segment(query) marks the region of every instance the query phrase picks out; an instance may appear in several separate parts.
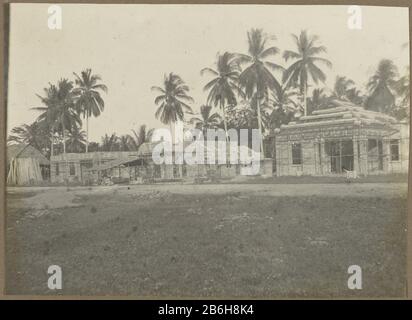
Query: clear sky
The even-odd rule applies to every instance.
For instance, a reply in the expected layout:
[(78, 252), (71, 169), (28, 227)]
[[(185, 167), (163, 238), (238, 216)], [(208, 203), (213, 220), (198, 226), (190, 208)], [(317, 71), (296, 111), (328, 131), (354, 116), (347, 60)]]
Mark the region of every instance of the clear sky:
[[(354, 80), (362, 88), (381, 58), (392, 59), (403, 74), (409, 62), (409, 47), (401, 48), (404, 44), (409, 42), (408, 8), (362, 7), (363, 29), (353, 30), (347, 28), (348, 6), (340, 6), (194, 5), (97, 5), (68, 4), (62, 5), (63, 25), (61, 30), (49, 30), (47, 26), (47, 4), (11, 4), (11, 15), (8, 111), (8, 130), (23, 123), (31, 123), (39, 114), (29, 108), (40, 105), (36, 93), (43, 94), (43, 88), (63, 77), (73, 78), (73, 73), (89, 68), (101, 76), (110, 90), (104, 97), (106, 107), (101, 116), (90, 121), (90, 140), (100, 141), (100, 137), (106, 133), (128, 134), (142, 123), (152, 127), (162, 127), (161, 123), (155, 119), (154, 93), (149, 89), (154, 85), (161, 85), (165, 73), (174, 72), (180, 75), (189, 86), (195, 102), (193, 108), (196, 112), (207, 97), (202, 88), (210, 78), (200, 76), (200, 70), (204, 67), (213, 66), (217, 52), (247, 52), (247, 31), (251, 28), (263, 28), (265, 32), (278, 38), (272, 44), (283, 50), (294, 49), (290, 33), (299, 33), (303, 28), (319, 36), (320, 42), (328, 48), (326, 56), (333, 64), (333, 68), (325, 71), (327, 75), (326, 86), (333, 87), (336, 75), (344, 75)], [(274, 62), (287, 66), (279, 54)]]

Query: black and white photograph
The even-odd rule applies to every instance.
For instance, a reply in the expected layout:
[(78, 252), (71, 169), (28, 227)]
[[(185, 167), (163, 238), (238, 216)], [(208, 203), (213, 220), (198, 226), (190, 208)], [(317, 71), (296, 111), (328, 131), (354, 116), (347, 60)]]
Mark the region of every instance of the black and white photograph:
[(6, 128), (5, 295), (124, 297), (155, 299), (313, 299), (405, 298), (407, 294), (408, 181), (410, 117), (410, 73), (409, 11), (408, 7), (341, 5), (124, 4), (11, 3), (9, 8), (6, 77)]

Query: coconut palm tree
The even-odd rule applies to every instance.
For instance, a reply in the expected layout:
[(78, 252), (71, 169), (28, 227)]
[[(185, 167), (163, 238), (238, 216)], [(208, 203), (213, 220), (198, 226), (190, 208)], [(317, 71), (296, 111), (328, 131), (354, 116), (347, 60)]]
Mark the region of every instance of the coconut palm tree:
[(132, 130), (133, 136), (130, 136), (130, 141), (131, 149), (137, 151), (142, 144), (146, 142), (150, 142), (153, 135), (154, 129), (147, 129), (147, 126), (143, 124), (139, 127), (138, 131)]
[(67, 146), (69, 151), (71, 152), (75, 152), (80, 153), (78, 152), (83, 152), (86, 144), (86, 136), (85, 131), (81, 130), (79, 126), (74, 126), (68, 134)]
[(104, 101), (99, 91), (108, 92), (107, 86), (99, 82), (102, 78), (98, 75), (93, 75), (91, 69), (86, 69), (79, 74), (74, 73), (75, 77), (76, 77), (75, 81), (76, 87), (74, 91), (78, 96), (77, 105), (80, 111), (86, 119), (86, 154), (88, 151), (88, 145), (89, 123), (89, 117), (91, 116), (98, 117), (104, 109)]
[(49, 131), (50, 141), (50, 156), (54, 156), (54, 143), (56, 131), (57, 124), (58, 96), (57, 88), (54, 84), (49, 84), (49, 87), (44, 88), (44, 96), (36, 95), (40, 99), (44, 106), (42, 107), (35, 107), (31, 109), (36, 110), (42, 112), (38, 118), (37, 117), (37, 122), (43, 124), (41, 125)]
[(309, 78), (310, 77), (316, 85), (320, 81), (325, 83), (326, 76), (322, 70), (317, 65), (317, 63), (323, 64), (328, 67), (332, 66), (331, 62), (324, 58), (317, 56), (321, 53), (326, 52), (326, 47), (316, 45), (318, 39), (317, 35), (309, 36), (305, 30), (298, 35), (292, 35), (296, 45), (297, 49), (296, 51), (287, 50), (282, 54), (286, 62), (290, 59), (296, 60), (293, 64), (288, 67), (284, 74), (285, 81), (290, 81), (293, 85), (298, 86), (303, 97), (304, 111), (304, 115), (307, 115), (307, 90)]
[(46, 96), (44, 97), (38, 95), (45, 107), (37, 107), (32, 109), (42, 111), (42, 113), (38, 118), (39, 121), (44, 121), (51, 129), (51, 133), (53, 137), (55, 130), (62, 135), (63, 153), (66, 154), (66, 137), (67, 131), (71, 131), (75, 126), (81, 126), (81, 120), (75, 108), (76, 102), (76, 96), (73, 90), (73, 83), (67, 79), (60, 79), (57, 85), (51, 85), (45, 89)]
[[(200, 116), (195, 116), (191, 118), (190, 123), (194, 125), (196, 129), (202, 130), (204, 137), (206, 134), (206, 130), (209, 129), (214, 129), (218, 127), (221, 122), (221, 118), (219, 114), (217, 113), (212, 113), (212, 107), (209, 105), (202, 105), (200, 108)], [(227, 127), (225, 123), (225, 130), (227, 130)]]
[(179, 120), (183, 121), (185, 112), (192, 113), (192, 108), (187, 104), (194, 102), (193, 98), (188, 95), (189, 88), (178, 74), (170, 73), (164, 77), (163, 87), (153, 86), (152, 90), (161, 93), (154, 100), (155, 104), (159, 106), (155, 114), (156, 118), (160, 120), (163, 124), (169, 124), (170, 126), (172, 136), (173, 136), (172, 125)]
[(384, 112), (388, 113), (390, 108), (394, 105), (395, 101), (395, 97), (393, 92), (396, 87), (396, 79), (398, 75), (398, 71), (397, 68), (391, 60), (387, 59), (384, 59), (379, 62), (378, 67), (375, 73), (369, 80), (367, 86), (369, 93), (367, 100), (365, 105), (366, 109), (371, 109), (377, 111)]
[(66, 137), (67, 131), (71, 131), (74, 127), (81, 126), (81, 121), (79, 116), (75, 108), (75, 95), (73, 91), (73, 83), (67, 79), (61, 79), (58, 83), (58, 107), (57, 111), (58, 119), (58, 123), (61, 127), (61, 130), (63, 138), (63, 152), (66, 153)]
[[(261, 29), (252, 29), (247, 33), (248, 39), (248, 54), (237, 54), (239, 63), (247, 65), (239, 77), (239, 86), (247, 98), (251, 100), (254, 95), (256, 97), (257, 107), (258, 126), (261, 134), (263, 136), (262, 120), (260, 107), (261, 99), (267, 97), (268, 89), (274, 90), (280, 88), (280, 85), (269, 69), (283, 72), (283, 67), (267, 60), (278, 53), (279, 49), (273, 46), (267, 46), (269, 38)], [(264, 152), (263, 148), (263, 137), (261, 141), (261, 151)]]
[(240, 67), (235, 55), (226, 51), (224, 54), (217, 54), (216, 69), (208, 68), (201, 69), (201, 75), (208, 73), (215, 77), (205, 85), (204, 90), (208, 92), (207, 105), (219, 106), (223, 114), (224, 128), (227, 136), (227, 130), (226, 107), (228, 105), (234, 105), (237, 103), (236, 98), (237, 84), (240, 73)]

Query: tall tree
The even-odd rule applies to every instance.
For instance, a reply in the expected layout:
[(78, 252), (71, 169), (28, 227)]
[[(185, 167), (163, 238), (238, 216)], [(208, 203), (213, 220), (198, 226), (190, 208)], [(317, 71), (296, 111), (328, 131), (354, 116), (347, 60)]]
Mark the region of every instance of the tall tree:
[(86, 119), (86, 154), (88, 151), (89, 119), (89, 117), (93, 116), (95, 117), (99, 116), (104, 109), (104, 101), (101, 96), (100, 91), (107, 93), (107, 86), (99, 82), (102, 78), (98, 75), (93, 75), (91, 69), (86, 69), (79, 74), (74, 73), (75, 77), (76, 77), (75, 81), (76, 87), (74, 91), (78, 96), (77, 105), (80, 111)]
[(309, 36), (305, 30), (298, 35), (292, 35), (296, 45), (297, 49), (296, 51), (288, 50), (284, 51), (283, 56), (286, 62), (290, 59), (296, 60), (293, 64), (288, 67), (284, 74), (285, 81), (291, 81), (294, 85), (298, 86), (303, 97), (304, 111), (304, 115), (307, 115), (307, 92), (309, 77), (310, 77), (316, 85), (320, 82), (318, 81), (325, 82), (326, 76), (322, 70), (317, 66), (317, 62), (325, 65), (330, 68), (332, 65), (330, 61), (324, 58), (317, 56), (321, 53), (326, 53), (326, 47), (321, 45), (317, 46), (318, 39), (317, 35)]
[(192, 113), (192, 108), (187, 104), (194, 102), (193, 98), (188, 95), (189, 91), (189, 88), (178, 74), (170, 73), (164, 76), (163, 87), (153, 86), (152, 90), (161, 93), (154, 100), (155, 104), (159, 106), (154, 116), (164, 124), (170, 125), (171, 133), (173, 138), (173, 132), (172, 125), (179, 120), (183, 121), (185, 112)]
[(268, 90), (280, 89), (280, 85), (269, 69), (276, 71), (283, 71), (284, 69), (279, 65), (269, 61), (268, 58), (272, 57), (278, 53), (279, 49), (273, 46), (268, 46), (268, 41), (270, 38), (265, 34), (264, 34), (262, 29), (252, 29), (247, 33), (248, 41), (248, 54), (237, 54), (240, 64), (246, 64), (245, 68), (239, 76), (239, 86), (249, 100), (254, 96), (256, 97), (257, 109), (258, 126), (262, 137), (261, 142), (261, 150), (264, 154), (263, 141), (263, 135), (262, 118), (260, 105), (262, 99), (268, 96)]
[(396, 86), (396, 79), (398, 75), (398, 71), (397, 68), (391, 60), (387, 59), (382, 59), (379, 63), (376, 71), (373, 76), (369, 80), (367, 86), (369, 93), (365, 106), (367, 110), (368, 109), (386, 113), (389, 113), (391, 108), (395, 105), (395, 97), (393, 91)]
[[(218, 127), (221, 120), (220, 114), (216, 113), (212, 113), (212, 107), (208, 105), (202, 105), (200, 108), (200, 114), (199, 116), (195, 116), (191, 118), (190, 123), (194, 125), (196, 129), (202, 130), (204, 137), (207, 129), (214, 129)], [(227, 130), (227, 126), (225, 123), (225, 130)]]
[(38, 117), (37, 122), (41, 123), (42, 127), (49, 131), (50, 141), (50, 156), (54, 156), (54, 147), (55, 137), (57, 129), (57, 124), (58, 116), (57, 112), (58, 108), (58, 91), (56, 86), (52, 84), (48, 84), (50, 85), (42, 90), (44, 90), (44, 96), (36, 94), (41, 101), (44, 106), (40, 107), (35, 107), (31, 109), (41, 111), (41, 115)]
[(205, 85), (204, 90), (208, 92), (207, 105), (219, 106), (223, 114), (224, 128), (227, 136), (227, 130), (226, 107), (228, 105), (234, 105), (237, 103), (236, 98), (237, 84), (240, 73), (240, 67), (235, 55), (226, 51), (224, 54), (217, 54), (216, 69), (208, 68), (201, 69), (201, 75), (208, 73), (215, 77)]
[(71, 131), (75, 126), (81, 126), (81, 120), (75, 108), (76, 100), (76, 96), (73, 90), (73, 83), (67, 79), (60, 79), (57, 85), (58, 86), (52, 85), (45, 89), (46, 95), (45, 97), (38, 96), (46, 107), (42, 107), (32, 108), (43, 112), (38, 118), (39, 121), (45, 121), (52, 129), (51, 131), (53, 135), (55, 130), (61, 134), (63, 145), (63, 153), (66, 154), (66, 139), (67, 131)]

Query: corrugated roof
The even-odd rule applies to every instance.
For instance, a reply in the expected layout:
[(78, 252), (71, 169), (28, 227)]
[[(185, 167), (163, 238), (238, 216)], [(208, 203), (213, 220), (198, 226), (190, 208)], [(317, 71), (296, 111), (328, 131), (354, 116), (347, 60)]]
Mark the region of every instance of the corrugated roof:
[(17, 156), (19, 158), (33, 158), (38, 160), (39, 164), (44, 165), (49, 165), (50, 163), (48, 159), (38, 150), (32, 146), (31, 145), (21, 144), (16, 144), (14, 145), (8, 145), (7, 148), (7, 161), (8, 163), (14, 158)]

